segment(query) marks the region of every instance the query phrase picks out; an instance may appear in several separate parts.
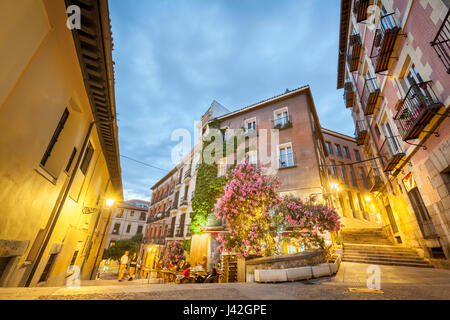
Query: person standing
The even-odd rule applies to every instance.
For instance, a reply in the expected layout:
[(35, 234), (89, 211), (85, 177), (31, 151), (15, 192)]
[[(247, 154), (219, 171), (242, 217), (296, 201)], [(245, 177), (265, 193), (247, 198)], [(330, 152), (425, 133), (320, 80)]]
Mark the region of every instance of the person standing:
[(125, 251), (124, 255), (121, 257), (120, 261), (119, 272), (118, 281), (122, 281), (123, 278), (126, 271), (126, 269), (128, 265), (129, 259), (128, 254), (129, 256), (129, 251)]
[(128, 281), (134, 280), (135, 276), (135, 274), (137, 263), (137, 254), (135, 253), (134, 252), (130, 262), (129, 277)]

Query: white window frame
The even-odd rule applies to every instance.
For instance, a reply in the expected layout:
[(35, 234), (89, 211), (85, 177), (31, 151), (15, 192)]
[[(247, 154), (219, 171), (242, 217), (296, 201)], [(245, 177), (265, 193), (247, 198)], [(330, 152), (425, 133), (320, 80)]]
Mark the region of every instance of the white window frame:
[[(274, 110), (274, 126), (276, 121), (279, 119), (278, 116), (279, 115), (281, 114), (282, 116), (285, 112), (286, 113), (287, 119), (288, 122), (289, 120), (289, 111), (287, 106)], [(286, 122), (282, 124), (285, 125), (288, 123)]]
[[(279, 170), (281, 168), (287, 168), (295, 166), (294, 155), (293, 147), (291, 142), (286, 143), (282, 144), (281, 144), (277, 146), (277, 152), (278, 166)], [(288, 149), (286, 148), (290, 148), (292, 157), (291, 159), (293, 164), (289, 165), (289, 159), (287, 159), (288, 165), (284, 167), (280, 167), (281, 155), (281, 150), (284, 149)]]
[[(247, 133), (253, 132), (257, 130), (257, 126), (256, 117), (252, 117), (252, 118), (245, 119), (244, 122), (244, 132)], [(248, 123), (252, 123), (254, 122), (255, 124), (255, 128), (251, 130), (248, 129)]]
[[(257, 164), (258, 161), (257, 150), (251, 150), (246, 153), (246, 159), (248, 159), (251, 164)], [(254, 161), (251, 160), (254, 159)]]

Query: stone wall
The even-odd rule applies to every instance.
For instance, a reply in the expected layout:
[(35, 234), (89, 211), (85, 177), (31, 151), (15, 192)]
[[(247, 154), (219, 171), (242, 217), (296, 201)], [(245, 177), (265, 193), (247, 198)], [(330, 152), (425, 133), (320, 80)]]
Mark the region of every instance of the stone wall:
[(257, 258), (246, 260), (246, 274), (253, 274), (255, 269), (283, 269), (300, 267), (309, 266), (320, 264), (325, 262), (325, 252), (322, 250), (306, 250), (306, 251), (299, 253), (283, 255), (266, 257), (261, 258)]

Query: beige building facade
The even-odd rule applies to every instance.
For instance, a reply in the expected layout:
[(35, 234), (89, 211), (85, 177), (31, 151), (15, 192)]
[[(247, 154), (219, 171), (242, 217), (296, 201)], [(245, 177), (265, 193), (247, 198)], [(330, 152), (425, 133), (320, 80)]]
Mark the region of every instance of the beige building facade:
[(0, 81), (0, 196), (2, 205), (0, 211), (0, 286), (54, 286), (77, 283), (79, 279), (88, 279), (93, 276), (100, 261), (112, 211), (105, 205), (108, 198), (122, 199), (121, 173), (117, 138), (118, 132), (114, 98), (113, 65), (111, 57), (112, 46), (107, 1), (84, 1), (92, 4), (86, 12), (90, 16), (81, 30), (66, 28), (68, 1), (58, 0), (1, 1), (0, 10), (4, 13), (0, 35), (0, 65), (3, 76)]

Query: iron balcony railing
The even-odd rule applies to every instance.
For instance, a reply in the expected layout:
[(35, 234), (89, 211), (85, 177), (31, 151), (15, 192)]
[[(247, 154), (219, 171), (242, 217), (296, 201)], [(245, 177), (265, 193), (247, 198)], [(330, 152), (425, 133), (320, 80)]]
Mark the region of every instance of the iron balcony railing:
[(420, 134), (433, 117), (443, 105), (435, 93), (431, 86), (432, 82), (428, 81), (412, 85), (409, 89), (394, 119), (396, 122), (397, 126), (404, 141), (418, 138)]
[(174, 237), (174, 229), (170, 229), (167, 233), (166, 236), (167, 238), (171, 238)]
[(180, 208), (182, 206), (187, 206), (188, 205), (188, 201), (186, 197), (185, 199), (182, 200), (180, 204)]
[(374, 78), (367, 78), (365, 81), (363, 89), (361, 101), (365, 116), (371, 115), (373, 114), (377, 105), (378, 100), (380, 92), (380, 89), (377, 82), (377, 77), (372, 77)]
[(191, 168), (190, 168), (185, 172), (184, 177), (184, 179), (190, 178), (191, 176)]
[(433, 48), (444, 65), (448, 74), (450, 74), (450, 10), (449, 10), (435, 38), (431, 43), (432, 48)]
[(393, 136), (391, 137), (387, 137), (384, 141), (380, 149), (380, 154), (382, 158), (384, 169), (383, 167), (384, 172), (389, 172), (393, 170), (402, 159), (405, 155), (405, 154), (401, 147), (397, 136)]
[(358, 70), (361, 53), (362, 43), (361, 39), (360, 34), (353, 34), (352, 36), (351, 34), (349, 41), (350, 45), (348, 55), (348, 60), (350, 72), (352, 72)]
[(370, 1), (371, 0), (356, 0), (354, 4), (353, 11), (356, 16), (356, 20), (358, 23), (366, 20), (368, 15), (368, 8)]
[(170, 187), (169, 194), (170, 195), (172, 195), (174, 192), (174, 187), (172, 187), (171, 189)]
[(355, 136), (357, 143), (357, 145), (363, 145), (364, 143), (368, 133), (366, 125), (365, 120), (357, 120), (355, 123)]
[(282, 129), (290, 127), (292, 127), (292, 123), (289, 117), (289, 115), (287, 115), (282, 117), (274, 119), (273, 121), (274, 125), (273, 128), (276, 129)]
[(355, 93), (353, 85), (350, 81), (344, 83), (344, 101), (347, 109), (348, 108), (353, 108), (353, 107), (355, 103)]
[(373, 159), (372, 161), (372, 165), (370, 169), (369, 170), (367, 177), (368, 185), (368, 189), (370, 192), (374, 192), (379, 191), (384, 187), (384, 184), (382, 176), (375, 161)]
[(374, 38), (370, 58), (372, 59), (372, 63), (375, 67), (375, 73), (386, 71), (389, 67), (389, 63), (395, 48), (395, 43), (400, 30), (399, 24), (396, 21), (395, 12), (386, 14), (380, 18)]
[(184, 237), (184, 226), (180, 226), (179, 228), (178, 226), (176, 233), (176, 237)]

